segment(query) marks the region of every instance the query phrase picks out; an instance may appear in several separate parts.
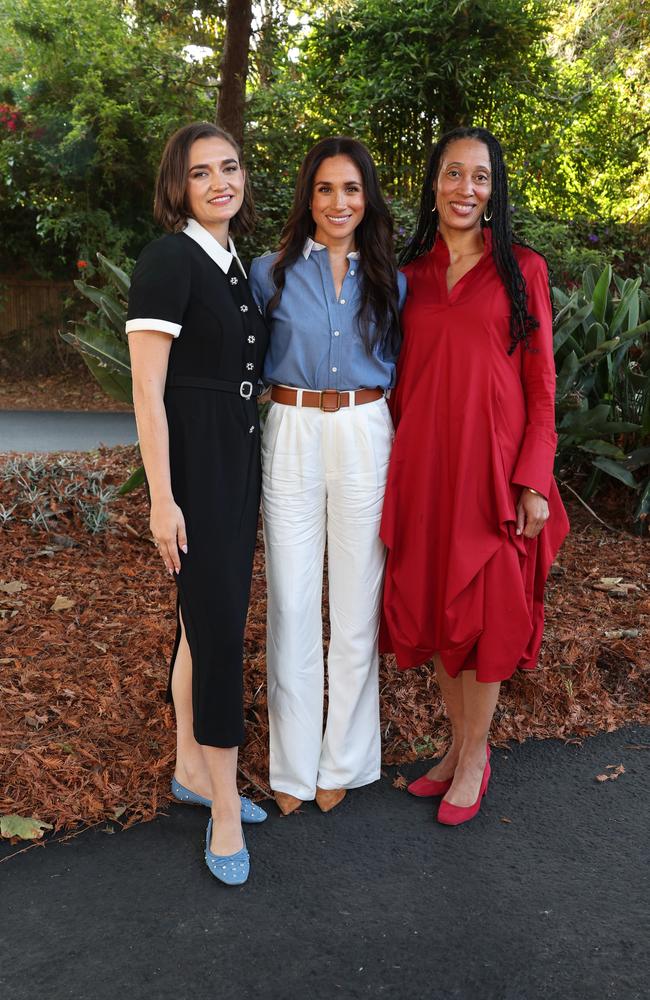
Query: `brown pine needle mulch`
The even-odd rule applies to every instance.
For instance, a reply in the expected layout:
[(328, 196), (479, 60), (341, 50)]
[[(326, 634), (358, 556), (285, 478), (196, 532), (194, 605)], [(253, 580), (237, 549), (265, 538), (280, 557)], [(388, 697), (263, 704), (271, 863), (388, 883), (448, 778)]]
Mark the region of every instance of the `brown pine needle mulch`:
[[(174, 630), (174, 589), (150, 540), (144, 491), (105, 502), (107, 484), (120, 484), (137, 462), (134, 449), (117, 448), (61, 460), (49, 457), (46, 468), (11, 465), (0, 480), (0, 514), (17, 505), (0, 533), (0, 815), (36, 816), (61, 830), (111, 819), (126, 826), (151, 818), (167, 806), (174, 758), (174, 724), (171, 708), (162, 702)], [(553, 737), (577, 740), (602, 730), (611, 731), (627, 723), (650, 722), (650, 569), (648, 540), (606, 530), (564, 491), (573, 529), (560, 554), (547, 590), (547, 628), (540, 669), (533, 674), (521, 674), (503, 687), (493, 729), (494, 742)], [(381, 671), (381, 714), (384, 763), (400, 763), (437, 754), (445, 745), (447, 734), (433, 673), (426, 667), (400, 674), (388, 658)], [(246, 646), (246, 708), (249, 739), (241, 755), (241, 789), (258, 798), (268, 793), (265, 667), (265, 588), (262, 544), (256, 558)], [(616, 515), (616, 499), (598, 508), (605, 520)], [(109, 516), (108, 530), (92, 536), (84, 524), (102, 524)], [(36, 508), (50, 530), (26, 525), (25, 516), (37, 521)]]

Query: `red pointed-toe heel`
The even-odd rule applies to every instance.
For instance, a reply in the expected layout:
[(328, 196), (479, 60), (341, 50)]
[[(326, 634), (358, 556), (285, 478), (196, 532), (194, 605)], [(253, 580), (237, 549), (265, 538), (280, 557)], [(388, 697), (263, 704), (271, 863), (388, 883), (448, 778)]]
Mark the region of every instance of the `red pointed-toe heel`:
[(407, 791), (411, 794), (417, 797), (429, 797), (442, 796), (448, 791), (454, 778), (443, 781), (439, 781), (428, 779), (425, 775), (410, 783), (407, 787)]
[[(437, 781), (433, 779), (429, 779), (424, 775), (410, 783), (407, 787), (407, 791), (411, 794), (417, 797), (432, 797), (443, 796), (449, 789), (453, 781), (453, 778), (442, 781)], [(487, 760), (489, 761), (490, 757), (490, 749), (489, 744), (486, 747)]]
[(475, 817), (480, 809), (481, 803), (483, 798), (486, 794), (491, 771), (489, 759), (487, 760), (485, 766), (481, 783), (477, 799), (470, 807), (461, 807), (447, 802), (443, 800), (440, 804), (437, 816), (438, 822), (445, 825), (455, 826), (467, 822)]

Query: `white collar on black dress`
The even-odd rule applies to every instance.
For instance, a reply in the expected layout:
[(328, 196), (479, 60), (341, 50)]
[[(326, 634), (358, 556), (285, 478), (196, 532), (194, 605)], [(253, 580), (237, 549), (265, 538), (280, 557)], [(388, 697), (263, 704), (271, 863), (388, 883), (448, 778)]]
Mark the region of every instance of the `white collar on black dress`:
[(228, 239), (229, 251), (225, 249), (211, 233), (192, 218), (188, 218), (183, 232), (201, 246), (201, 247), (220, 268), (227, 275), (234, 257), (246, 278), (246, 273), (239, 258), (234, 244), (231, 238)]
[[(303, 255), (305, 260), (309, 259), (311, 252), (326, 249), (326, 246), (317, 242), (311, 238), (308, 237), (303, 248)], [(349, 260), (357, 260), (361, 257), (359, 251), (353, 251), (346, 255)]]

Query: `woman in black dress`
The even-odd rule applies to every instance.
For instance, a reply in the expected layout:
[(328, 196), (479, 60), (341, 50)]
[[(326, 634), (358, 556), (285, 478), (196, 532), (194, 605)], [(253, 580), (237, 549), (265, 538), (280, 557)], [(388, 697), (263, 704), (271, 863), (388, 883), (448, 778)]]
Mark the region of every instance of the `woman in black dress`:
[(260, 493), (259, 425), (257, 399), (268, 332), (253, 299), (229, 232), (249, 232), (255, 213), (238, 146), (226, 132), (206, 122), (184, 126), (171, 137), (162, 156), (157, 182), (154, 215), (169, 234), (148, 245), (137, 260), (130, 293), (127, 327), (132, 362), (134, 403), (140, 444), (151, 500), (150, 529), (167, 570), (175, 577), (178, 589), (178, 627), (170, 674), (170, 689), (177, 719), (177, 762), (171, 791), (183, 801), (212, 806), (206, 837), (206, 861), (213, 875), (229, 884), (240, 884), (248, 876), (249, 860), (240, 822), (261, 822), (266, 813), (238, 795), (236, 781), (238, 747), (244, 739), (242, 662), (244, 625), (248, 606)]

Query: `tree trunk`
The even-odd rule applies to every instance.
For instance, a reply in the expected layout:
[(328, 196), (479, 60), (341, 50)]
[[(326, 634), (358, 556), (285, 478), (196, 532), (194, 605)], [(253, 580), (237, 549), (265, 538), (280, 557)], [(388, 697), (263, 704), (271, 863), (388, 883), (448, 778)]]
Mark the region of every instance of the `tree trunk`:
[(226, 32), (221, 67), (221, 78), (216, 119), (217, 124), (231, 133), (240, 146), (243, 142), (246, 80), (248, 71), (248, 58), (252, 19), (252, 0), (228, 0), (226, 12)]

